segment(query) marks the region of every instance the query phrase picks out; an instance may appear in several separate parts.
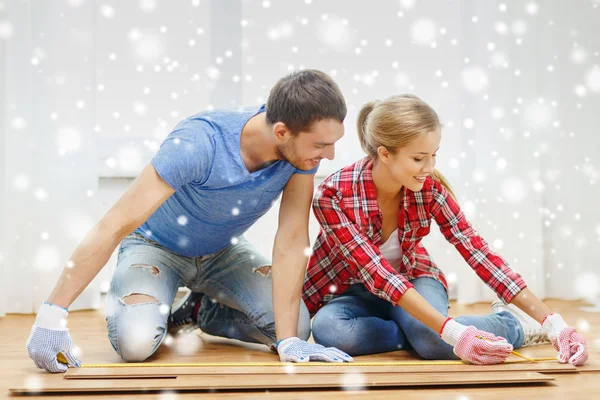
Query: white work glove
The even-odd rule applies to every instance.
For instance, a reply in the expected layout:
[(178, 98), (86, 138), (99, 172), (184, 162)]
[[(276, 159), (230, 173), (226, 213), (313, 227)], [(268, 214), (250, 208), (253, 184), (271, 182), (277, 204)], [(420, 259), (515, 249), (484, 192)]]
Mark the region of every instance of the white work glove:
[(547, 316), (543, 322), (542, 327), (547, 334), (554, 347), (558, 352), (557, 358), (560, 363), (565, 363), (569, 362), (573, 365), (578, 366), (583, 365), (588, 358), (588, 353), (586, 341), (582, 336), (578, 334), (575, 328), (569, 327), (559, 314), (554, 313)]
[(70, 367), (78, 367), (82, 364), (74, 354), (75, 347), (66, 328), (66, 319), (68, 315), (68, 311), (61, 307), (45, 302), (40, 308), (26, 345), (30, 357), (34, 362), (38, 368), (43, 369), (49, 372), (67, 372), (68, 366), (58, 361), (57, 356), (62, 354)]
[(445, 324), (441, 333), (441, 338), (447, 343), (453, 346), (453, 350), (456, 355), (463, 360), (474, 364), (485, 365), (503, 363), (510, 355), (514, 347), (503, 338), (497, 336), (485, 331), (479, 330), (473, 326), (466, 326), (455, 321), (451, 317)]
[(290, 362), (303, 363), (311, 361), (340, 362), (352, 362), (353, 358), (347, 354), (333, 347), (327, 348), (321, 345), (309, 343), (296, 337), (291, 337), (279, 341), (277, 344), (277, 351), (280, 357), (280, 362)]

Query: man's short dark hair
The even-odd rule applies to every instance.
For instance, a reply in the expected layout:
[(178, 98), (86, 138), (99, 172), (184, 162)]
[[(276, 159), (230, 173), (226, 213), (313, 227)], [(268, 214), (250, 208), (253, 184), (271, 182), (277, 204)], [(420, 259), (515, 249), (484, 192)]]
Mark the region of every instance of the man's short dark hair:
[(282, 121), (293, 134), (309, 130), (312, 123), (327, 119), (334, 119), (342, 123), (346, 116), (347, 110), (344, 98), (337, 84), (326, 74), (320, 71), (308, 69), (293, 72), (278, 81), (270, 92), (266, 107), (266, 121), (271, 124)]

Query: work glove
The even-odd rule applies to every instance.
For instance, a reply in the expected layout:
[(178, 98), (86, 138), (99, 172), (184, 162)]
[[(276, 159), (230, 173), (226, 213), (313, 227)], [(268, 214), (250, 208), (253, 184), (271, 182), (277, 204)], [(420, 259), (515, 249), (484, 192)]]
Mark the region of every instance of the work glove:
[(440, 335), (442, 339), (453, 347), (453, 351), (460, 359), (474, 364), (485, 365), (503, 363), (510, 355), (514, 347), (503, 338), (497, 336), (485, 331), (479, 330), (473, 326), (466, 326), (457, 322), (454, 319), (450, 318), (445, 322)]
[(547, 316), (542, 323), (542, 327), (547, 334), (554, 347), (558, 352), (557, 358), (560, 363), (568, 363), (577, 366), (583, 365), (588, 358), (588, 353), (586, 341), (582, 336), (578, 334), (575, 328), (569, 327), (559, 314), (554, 313)]
[(347, 354), (333, 347), (329, 347), (327, 348), (318, 344), (309, 343), (296, 337), (291, 337), (281, 340), (277, 344), (277, 351), (280, 357), (280, 361), (285, 362), (290, 362), (303, 363), (311, 361), (340, 362), (352, 362), (353, 358)]
[[(43, 369), (49, 372), (66, 372), (69, 367), (78, 367), (82, 364), (75, 355), (75, 347), (70, 337), (66, 324), (66, 319), (69, 313), (66, 309), (50, 303), (44, 302), (39, 310), (26, 345), (29, 356), (34, 362), (38, 368)], [(67, 363), (59, 362), (58, 358), (60, 358)]]

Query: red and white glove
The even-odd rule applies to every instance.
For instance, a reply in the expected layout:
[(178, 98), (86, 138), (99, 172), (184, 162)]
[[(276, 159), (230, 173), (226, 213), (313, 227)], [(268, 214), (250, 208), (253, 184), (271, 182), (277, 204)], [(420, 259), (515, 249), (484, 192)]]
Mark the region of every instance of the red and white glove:
[(588, 358), (588, 353), (586, 341), (582, 336), (578, 334), (575, 328), (569, 327), (559, 314), (554, 313), (547, 316), (542, 323), (542, 327), (547, 334), (554, 347), (558, 352), (557, 358), (560, 363), (565, 363), (569, 362), (573, 365), (578, 366), (583, 365)]
[(457, 322), (453, 318), (448, 318), (444, 324), (440, 335), (443, 340), (454, 347), (453, 352), (460, 358), (465, 361), (475, 364), (483, 365), (503, 363), (510, 355), (514, 347), (502, 337), (498, 337), (486, 331), (479, 330), (473, 326), (466, 326)]

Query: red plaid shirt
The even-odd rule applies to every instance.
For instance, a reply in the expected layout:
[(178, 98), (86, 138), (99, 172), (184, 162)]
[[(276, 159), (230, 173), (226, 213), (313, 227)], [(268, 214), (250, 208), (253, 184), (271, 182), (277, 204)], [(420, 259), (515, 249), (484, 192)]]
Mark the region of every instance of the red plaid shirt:
[(420, 242), (429, 233), (432, 219), (436, 222), (445, 238), (454, 246), (482, 280), (503, 299), (508, 302), (526, 286), (520, 275), (510, 269), (502, 258), (490, 250), (486, 241), (473, 229), (456, 202), (444, 187), (437, 181), (428, 176), (421, 191), (415, 192), (404, 190), (403, 203), (399, 211), (399, 237), (403, 260), (398, 274), (379, 251), (382, 234), (382, 223), (383, 217), (377, 204), (376, 191), (372, 178), (372, 161), (365, 158), (332, 174), (319, 187), (313, 201), (313, 211), (321, 226), (321, 230), (316, 241), (309, 261), (303, 289), (303, 298), (310, 312), (314, 313), (334, 297), (344, 292), (352, 283), (362, 282), (368, 290), (379, 297), (396, 304), (402, 295), (413, 286), (409, 281), (421, 277), (431, 277), (441, 282), (447, 290), (446, 279)]

